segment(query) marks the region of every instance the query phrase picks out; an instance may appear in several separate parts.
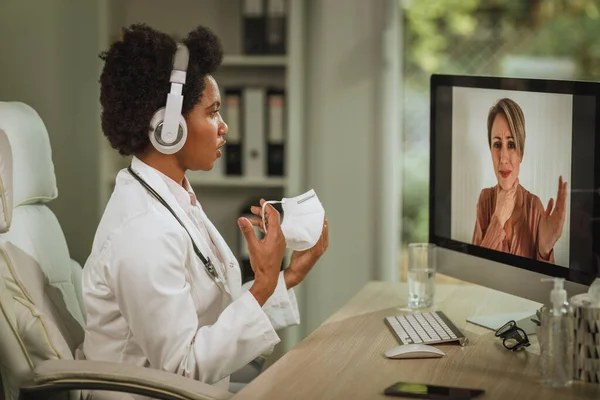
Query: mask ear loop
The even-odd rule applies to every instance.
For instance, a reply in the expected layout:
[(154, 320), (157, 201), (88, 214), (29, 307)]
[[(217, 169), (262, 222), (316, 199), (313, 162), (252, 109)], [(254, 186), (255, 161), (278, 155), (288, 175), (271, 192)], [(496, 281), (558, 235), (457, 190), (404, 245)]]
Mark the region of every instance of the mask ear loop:
[(274, 201), (265, 201), (262, 206), (261, 214), (263, 225), (263, 227), (266, 235), (267, 231), (267, 227), (265, 219), (265, 206), (268, 204), (278, 204), (276, 203), (284, 204), (285, 202), (285, 200), (278, 201), (272, 200)]

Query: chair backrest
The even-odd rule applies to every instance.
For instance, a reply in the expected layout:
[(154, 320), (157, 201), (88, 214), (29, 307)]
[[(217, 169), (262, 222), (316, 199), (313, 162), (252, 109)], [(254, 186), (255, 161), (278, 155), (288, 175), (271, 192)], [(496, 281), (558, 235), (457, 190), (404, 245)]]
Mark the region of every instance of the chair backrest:
[(81, 294), (81, 267), (71, 259), (63, 232), (55, 216), (45, 204), (58, 196), (48, 133), (39, 115), (29, 106), (16, 102), (0, 102), (0, 367), (6, 400), (17, 399), (19, 387), (33, 377), (33, 370), (39, 362), (50, 359), (72, 359), (75, 351), (83, 340), (84, 312)]

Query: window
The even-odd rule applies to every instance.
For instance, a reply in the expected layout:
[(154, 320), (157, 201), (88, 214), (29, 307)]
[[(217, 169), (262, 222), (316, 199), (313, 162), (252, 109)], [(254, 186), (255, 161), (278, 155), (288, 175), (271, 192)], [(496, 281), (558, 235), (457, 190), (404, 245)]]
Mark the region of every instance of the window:
[[(410, 242), (428, 241), (429, 129), (429, 80), (432, 73), (483, 75), (578, 80), (600, 80), (600, 36), (596, 33), (600, 18), (600, 0), (533, 0), (525, 1), (503, 0), (399, 0), (402, 8), (403, 28), (403, 136), (402, 241), (402, 249)], [(401, 251), (403, 271), (406, 265), (406, 251)]]

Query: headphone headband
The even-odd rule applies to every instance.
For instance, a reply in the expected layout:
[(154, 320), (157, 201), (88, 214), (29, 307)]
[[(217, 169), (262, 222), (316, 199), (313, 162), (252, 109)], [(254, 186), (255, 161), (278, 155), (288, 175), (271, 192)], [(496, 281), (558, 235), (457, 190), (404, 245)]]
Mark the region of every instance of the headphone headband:
[[(185, 83), (185, 73), (186, 75), (189, 59), (189, 51), (187, 47), (182, 43), (178, 43), (176, 51), (174, 56), (173, 67), (173, 71), (171, 75), (171, 82), (177, 82), (183, 84)], [(183, 80), (174, 80), (174, 74), (177, 72), (183, 72)]]

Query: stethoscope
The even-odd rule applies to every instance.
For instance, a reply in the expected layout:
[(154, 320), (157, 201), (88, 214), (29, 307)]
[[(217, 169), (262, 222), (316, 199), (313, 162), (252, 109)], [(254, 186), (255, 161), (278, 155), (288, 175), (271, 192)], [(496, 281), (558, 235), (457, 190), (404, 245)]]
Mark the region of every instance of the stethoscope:
[(188, 230), (174, 211), (164, 199), (140, 176), (135, 172), (133, 170), (130, 164), (127, 169), (130, 174), (154, 197), (166, 208), (167, 208), (184, 229), (190, 238), (195, 252), (202, 262), (208, 274), (223, 291), (229, 295), (230, 293), (222, 278), (218, 274), (214, 265), (210, 259), (206, 257), (201, 253)]

